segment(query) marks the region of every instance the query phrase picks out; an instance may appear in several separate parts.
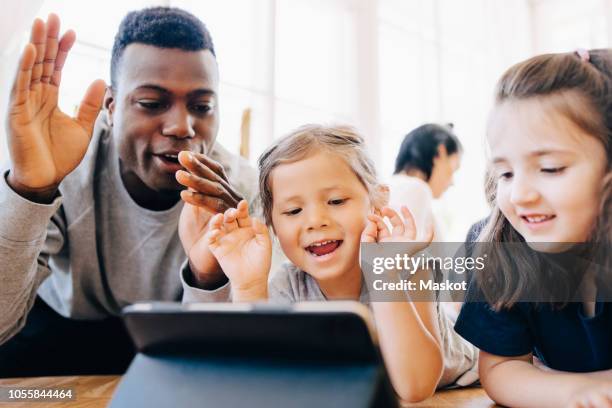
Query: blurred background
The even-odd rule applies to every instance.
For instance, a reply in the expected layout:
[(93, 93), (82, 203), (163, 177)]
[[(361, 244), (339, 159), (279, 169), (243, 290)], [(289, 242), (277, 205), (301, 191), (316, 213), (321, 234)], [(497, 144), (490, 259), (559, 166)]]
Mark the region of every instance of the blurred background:
[(104, 1), (52, 0), (2, 1), (3, 14), (0, 18), (0, 130), (0, 160), (8, 161), (4, 125), (7, 100), (20, 51), (28, 38), (33, 17), (46, 18), (49, 12), (56, 12), (62, 20), (62, 31), (71, 28), (77, 32), (77, 42), (67, 61), (62, 78), (60, 105), (65, 112), (73, 112), (89, 83), (99, 77), (109, 82), (110, 52), (119, 22), (128, 11), (154, 5), (176, 6), (189, 10), (205, 22), (213, 37), (221, 75), (220, 101), (221, 123), (218, 142), (238, 154), (241, 148), (241, 135), (248, 135), (248, 149), (242, 137), (242, 152), (254, 165), (259, 154), (274, 140), (301, 124), (315, 122), (348, 123), (358, 127), (367, 138), (370, 152), (383, 179), (391, 175), (396, 153), (405, 134), (425, 122), (452, 123), (464, 147), (462, 166), (455, 176), (454, 186), (437, 202), (434, 210), (444, 229), (447, 241), (462, 241), (470, 225), (488, 214), (483, 192), (485, 157), (484, 133), (495, 81), (507, 67), (534, 54), (571, 51), (577, 48), (608, 47), (612, 38), (612, 0), (209, 0), (110, 0)]

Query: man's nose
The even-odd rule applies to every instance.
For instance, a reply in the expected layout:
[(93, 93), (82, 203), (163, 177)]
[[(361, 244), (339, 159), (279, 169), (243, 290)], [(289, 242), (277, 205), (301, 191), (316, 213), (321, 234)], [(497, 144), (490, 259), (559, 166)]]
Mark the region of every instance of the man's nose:
[(166, 119), (161, 133), (165, 136), (179, 138), (190, 138), (195, 136), (195, 132), (193, 125), (194, 120), (192, 116), (186, 108), (187, 107), (175, 106), (167, 112)]
[(512, 187), (510, 199), (511, 203), (515, 205), (523, 205), (535, 202), (540, 198), (540, 194), (533, 181), (530, 177), (525, 175), (516, 174), (512, 182)]

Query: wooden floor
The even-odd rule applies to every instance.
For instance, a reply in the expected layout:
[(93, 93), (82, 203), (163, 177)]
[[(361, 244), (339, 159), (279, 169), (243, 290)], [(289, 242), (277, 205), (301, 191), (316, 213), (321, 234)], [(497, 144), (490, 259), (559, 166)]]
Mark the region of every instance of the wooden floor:
[[(0, 408), (9, 407), (25, 407), (58, 408), (62, 407), (81, 408), (97, 408), (106, 407), (110, 401), (113, 393), (120, 380), (120, 376), (76, 376), (74, 377), (49, 377), (14, 379), (0, 379), (0, 388), (14, 387), (73, 388), (76, 394), (75, 401), (38, 403), (28, 402), (6, 403), (0, 401)], [(423, 408), (444, 407), (467, 408), (489, 408), (495, 406), (481, 388), (471, 388), (458, 390), (440, 391), (426, 401), (416, 404), (404, 404), (403, 406)]]

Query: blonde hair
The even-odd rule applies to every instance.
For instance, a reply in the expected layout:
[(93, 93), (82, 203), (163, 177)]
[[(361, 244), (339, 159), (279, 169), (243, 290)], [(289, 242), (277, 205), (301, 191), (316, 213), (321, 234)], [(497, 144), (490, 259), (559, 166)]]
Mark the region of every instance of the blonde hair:
[(385, 197), (384, 188), (378, 181), (373, 161), (367, 155), (363, 137), (351, 126), (327, 126), (315, 124), (309, 124), (300, 127), (278, 140), (265, 151), (258, 159), (259, 169), (259, 189), (263, 215), (267, 226), (272, 226), (272, 211), (273, 199), (270, 182), (270, 176), (273, 170), (280, 165), (291, 163), (304, 159), (317, 152), (325, 151), (341, 157), (349, 166), (366, 189), (373, 205), (379, 207), (385, 204)]

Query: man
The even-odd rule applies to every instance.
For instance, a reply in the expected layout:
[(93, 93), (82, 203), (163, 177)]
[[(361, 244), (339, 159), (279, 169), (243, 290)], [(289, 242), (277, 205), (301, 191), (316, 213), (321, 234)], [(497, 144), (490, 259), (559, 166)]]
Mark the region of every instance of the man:
[[(12, 165), (0, 182), (0, 315), (0, 377), (34, 375), (123, 373), (134, 353), (117, 314), (124, 305), (146, 300), (181, 300), (182, 283), (207, 290), (223, 286), (227, 280), (203, 242), (198, 241), (211, 215), (236, 205), (244, 195), (252, 202), (256, 187), (256, 177), (244, 162), (227, 167), (233, 159), (215, 143), (218, 129), (218, 72), (211, 36), (201, 21), (183, 10), (160, 7), (129, 13), (121, 24), (113, 47), (110, 88), (99, 80), (90, 85), (74, 119), (67, 116), (56, 107), (63, 65), (76, 36), (71, 30), (59, 38), (59, 18), (51, 14), (46, 23), (38, 19), (33, 24), (30, 43), (25, 47), (9, 103), (8, 142)], [(198, 258), (196, 265), (205, 265), (206, 272), (191, 273), (185, 254)], [(228, 299), (223, 289), (210, 291), (210, 301)]]

